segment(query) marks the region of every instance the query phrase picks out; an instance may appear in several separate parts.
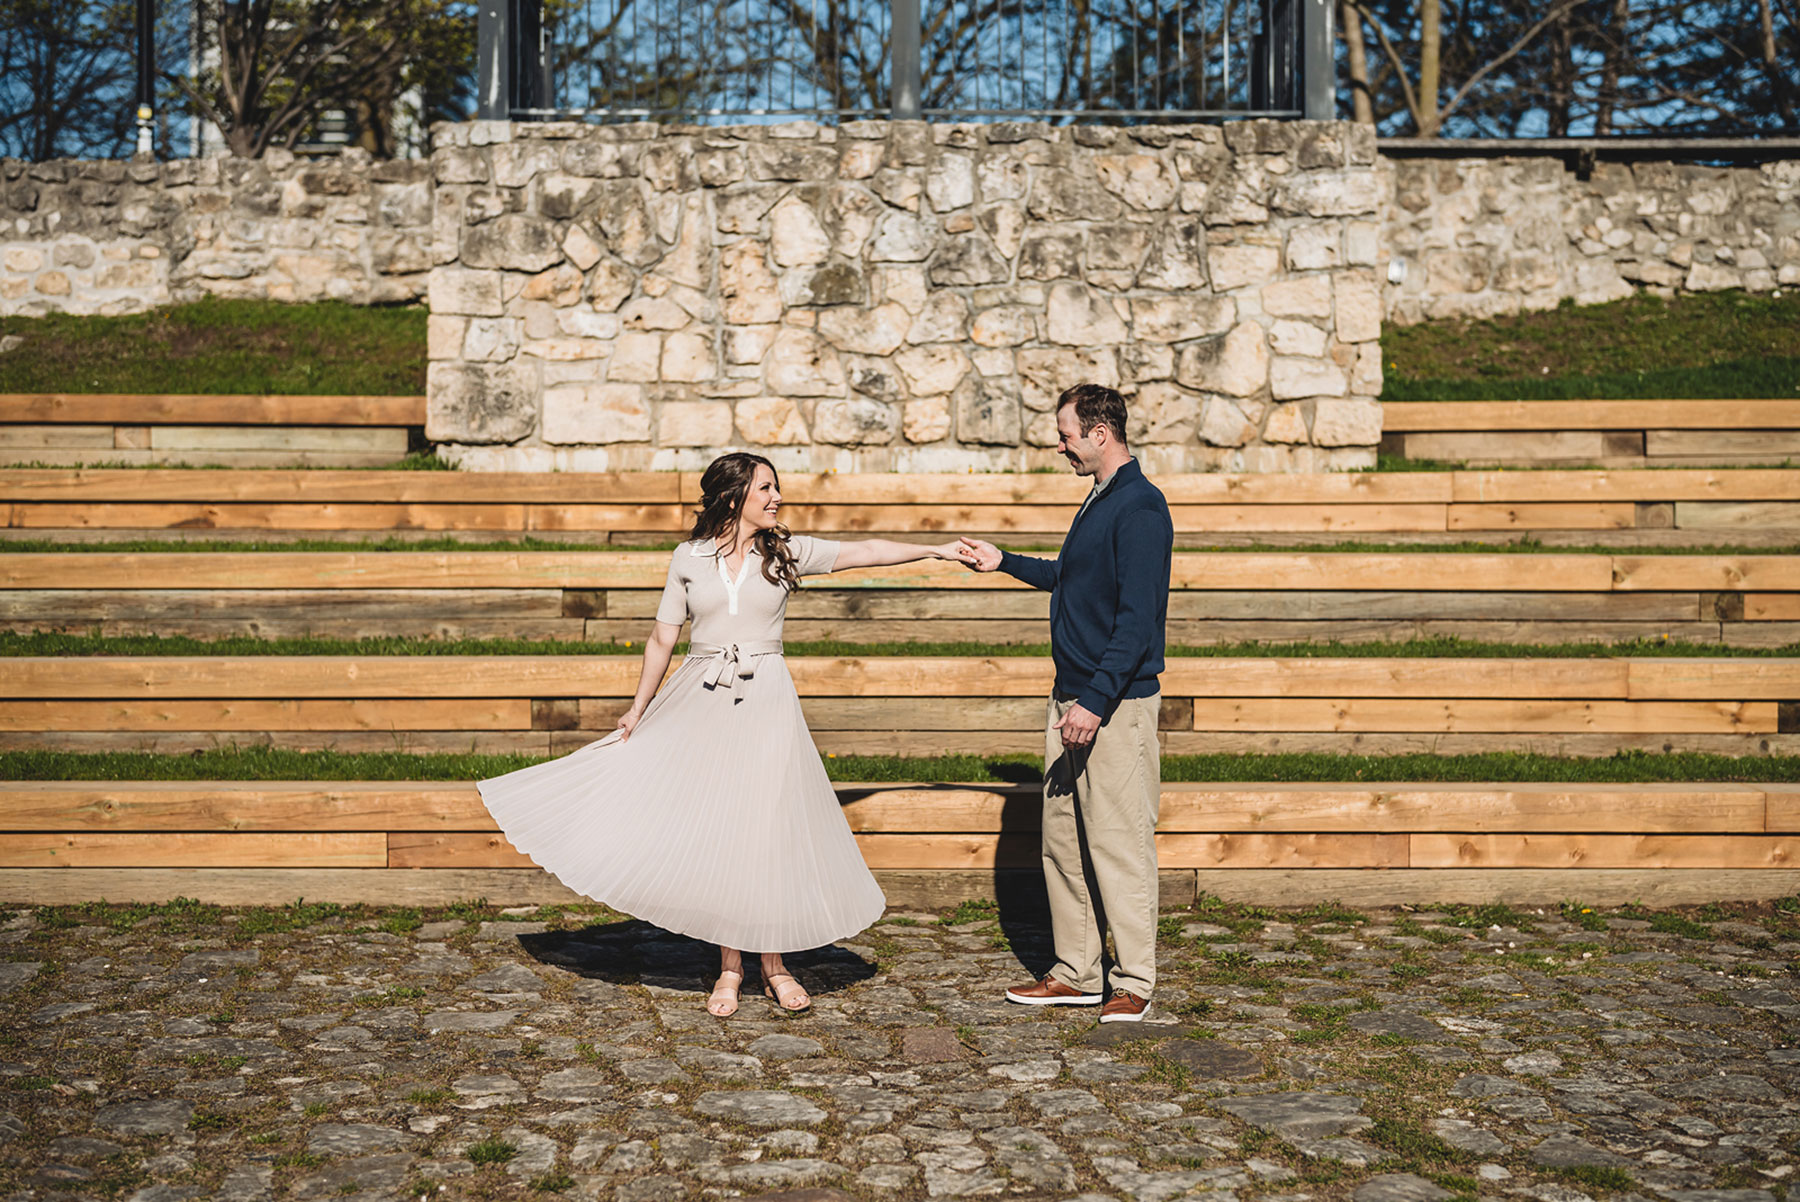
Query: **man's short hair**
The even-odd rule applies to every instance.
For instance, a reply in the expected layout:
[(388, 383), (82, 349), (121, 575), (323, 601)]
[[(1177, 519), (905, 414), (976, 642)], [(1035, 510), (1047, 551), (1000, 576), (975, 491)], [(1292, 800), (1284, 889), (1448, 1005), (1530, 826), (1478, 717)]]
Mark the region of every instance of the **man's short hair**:
[(1082, 383), (1065, 390), (1059, 397), (1057, 409), (1073, 405), (1083, 438), (1095, 427), (1105, 425), (1121, 444), (1127, 444), (1127, 412), (1124, 400), (1119, 392), (1103, 385)]

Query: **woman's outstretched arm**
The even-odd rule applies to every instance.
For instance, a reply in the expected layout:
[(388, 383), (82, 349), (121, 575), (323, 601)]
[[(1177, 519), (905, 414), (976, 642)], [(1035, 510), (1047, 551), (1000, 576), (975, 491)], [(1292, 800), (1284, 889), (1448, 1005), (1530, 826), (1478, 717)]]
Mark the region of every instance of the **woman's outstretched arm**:
[(622, 734), (621, 741), (628, 740), (667, 672), (680, 631), (681, 626), (658, 620), (646, 642), (639, 682), (632, 703), (617, 725)]
[(939, 559), (966, 562), (961, 543), (956, 541), (939, 545), (925, 545), (881, 539), (867, 539), (841, 542), (833, 571), (859, 567), (890, 566), (926, 559)]

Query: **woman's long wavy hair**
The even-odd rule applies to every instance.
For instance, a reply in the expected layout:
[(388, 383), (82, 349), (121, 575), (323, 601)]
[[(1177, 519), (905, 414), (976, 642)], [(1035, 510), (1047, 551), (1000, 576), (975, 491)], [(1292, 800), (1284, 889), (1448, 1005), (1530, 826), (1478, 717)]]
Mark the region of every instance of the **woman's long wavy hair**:
[[(765, 466), (775, 474), (774, 464), (762, 456), (746, 452), (731, 452), (716, 458), (702, 474), (700, 504), (690, 536), (692, 540), (717, 539), (722, 546), (734, 536), (739, 518), (758, 466)], [(778, 524), (771, 529), (757, 531), (751, 539), (762, 560), (762, 573), (769, 582), (778, 584), (791, 591), (799, 587), (796, 557), (789, 545), (790, 532), (784, 525)]]

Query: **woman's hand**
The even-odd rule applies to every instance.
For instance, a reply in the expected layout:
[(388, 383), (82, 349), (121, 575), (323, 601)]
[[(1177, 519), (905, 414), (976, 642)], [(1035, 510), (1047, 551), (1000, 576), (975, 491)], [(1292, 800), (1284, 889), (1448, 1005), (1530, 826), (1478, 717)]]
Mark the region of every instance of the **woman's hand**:
[(960, 539), (932, 547), (933, 554), (940, 559), (958, 562), (968, 563), (968, 553)]
[(634, 702), (621, 717), (617, 724), (617, 729), (621, 735), (620, 742), (628, 741), (642, 717), (642, 709)]

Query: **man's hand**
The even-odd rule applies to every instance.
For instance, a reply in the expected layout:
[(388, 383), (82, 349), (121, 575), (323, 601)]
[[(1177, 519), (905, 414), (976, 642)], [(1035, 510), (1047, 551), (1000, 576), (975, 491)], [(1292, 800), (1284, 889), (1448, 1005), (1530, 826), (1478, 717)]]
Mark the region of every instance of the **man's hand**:
[(1091, 745), (1101, 724), (1101, 718), (1077, 703), (1055, 725), (1055, 729), (1059, 730), (1065, 748), (1073, 750), (1087, 747)]
[(980, 572), (992, 572), (999, 568), (1001, 561), (1001, 553), (998, 548), (989, 543), (964, 536), (959, 539), (962, 550), (958, 557), (973, 570)]

